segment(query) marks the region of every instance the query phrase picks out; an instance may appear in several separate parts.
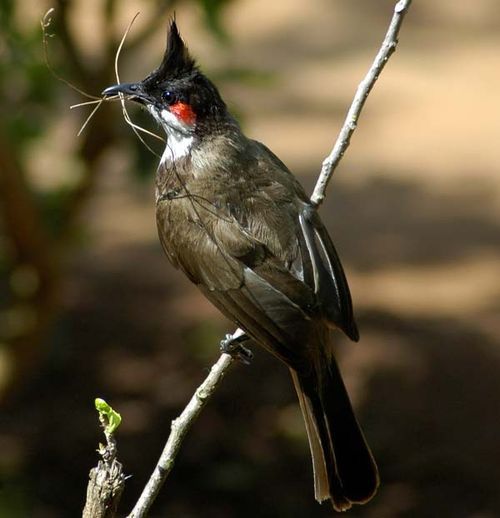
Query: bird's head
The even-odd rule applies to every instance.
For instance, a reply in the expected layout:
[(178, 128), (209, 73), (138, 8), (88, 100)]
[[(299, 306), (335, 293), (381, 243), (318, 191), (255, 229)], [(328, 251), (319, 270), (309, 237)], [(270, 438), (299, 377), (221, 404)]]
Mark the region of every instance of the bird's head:
[(168, 136), (172, 136), (201, 134), (211, 129), (227, 117), (227, 109), (218, 91), (211, 81), (201, 73), (190, 54), (179, 33), (175, 20), (172, 20), (169, 28), (166, 48), (161, 65), (142, 81), (135, 83), (122, 83), (106, 88), (103, 92), (103, 97), (109, 97), (121, 94), (126, 98), (137, 102), (145, 106), (162, 126)]

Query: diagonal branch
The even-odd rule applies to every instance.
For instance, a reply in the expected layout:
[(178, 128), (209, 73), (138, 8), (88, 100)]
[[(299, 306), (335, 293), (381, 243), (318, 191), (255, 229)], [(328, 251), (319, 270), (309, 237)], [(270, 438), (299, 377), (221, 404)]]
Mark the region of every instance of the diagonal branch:
[(213, 365), (209, 374), (202, 384), (200, 385), (180, 416), (172, 422), (170, 435), (158, 462), (137, 503), (127, 518), (141, 518), (146, 516), (149, 509), (159, 492), (166, 478), (172, 469), (175, 461), (176, 456), (189, 429), (209, 399), (214, 393), (223, 376), (233, 362), (233, 357), (223, 352), (216, 364)]
[(333, 149), (323, 162), (320, 174), (311, 197), (312, 204), (318, 206), (324, 201), (327, 185), (350, 143), (350, 139), (356, 128), (362, 110), (369, 94), (390, 57), (396, 49), (398, 41), (398, 36), (404, 17), (410, 6), (412, 0), (399, 0), (394, 9), (394, 13), (382, 45), (365, 77), (359, 85)]

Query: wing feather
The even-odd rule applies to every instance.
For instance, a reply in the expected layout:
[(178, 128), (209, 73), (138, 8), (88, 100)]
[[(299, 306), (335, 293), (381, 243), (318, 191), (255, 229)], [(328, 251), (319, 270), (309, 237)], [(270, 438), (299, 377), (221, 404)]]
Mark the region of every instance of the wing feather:
[(354, 320), (351, 295), (342, 265), (329, 235), (314, 208), (309, 205), (305, 205), (299, 217), (300, 225), (304, 240), (310, 259), (314, 289), (319, 299), (319, 306), (328, 323), (333, 327), (339, 327), (354, 341), (359, 340), (359, 334)]

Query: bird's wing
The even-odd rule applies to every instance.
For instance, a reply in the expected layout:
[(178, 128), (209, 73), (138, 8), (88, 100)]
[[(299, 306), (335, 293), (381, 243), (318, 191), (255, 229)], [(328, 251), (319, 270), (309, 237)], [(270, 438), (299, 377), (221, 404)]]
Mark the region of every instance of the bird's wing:
[[(284, 263), (272, 253), (267, 245), (253, 236), (234, 218), (222, 218), (213, 225), (211, 235), (205, 234), (205, 257), (201, 258), (199, 254), (195, 267), (199, 286), (207, 297), (227, 316), (234, 321), (251, 336), (264, 345), (287, 364), (301, 370), (305, 369), (304, 362), (308, 361), (304, 349), (307, 345), (310, 326), (317, 312), (315, 294), (311, 287), (293, 275)], [(218, 273), (221, 269), (225, 270), (222, 276)], [(214, 261), (218, 263), (217, 267), (213, 267)]]
[[(288, 224), (294, 229), (297, 219), (300, 223), (300, 228), (295, 229), (294, 234), (298, 247), (295, 261), (291, 266), (292, 273), (302, 279), (315, 292), (317, 299), (317, 305), (320, 310), (322, 318), (329, 326), (342, 329), (352, 340), (357, 341), (359, 336), (353, 313), (352, 301), (348, 284), (341, 263), (331, 239), (316, 210), (311, 204), (301, 185), (278, 157), (274, 153), (261, 143), (253, 141), (258, 159), (260, 171), (265, 171), (267, 177), (275, 178), (280, 185), (286, 185), (293, 190), (296, 201), (292, 217), (293, 221), (289, 218)], [(287, 214), (282, 209), (279, 214)]]
[[(303, 349), (311, 345), (310, 335), (320, 319), (342, 329), (353, 338), (354, 325), (348, 287), (340, 263), (326, 231), (312, 208), (304, 204), (301, 214), (279, 211), (284, 218), (280, 228), (289, 227), (292, 242), (286, 245), (288, 262), (273, 252), (283, 238), (275, 226), (266, 225), (266, 218), (261, 211), (255, 214), (259, 231), (252, 224), (252, 214), (246, 213), (246, 226), (242, 225), (234, 216), (210, 217), (203, 231), (193, 240), (194, 252), (178, 256), (178, 264), (223, 313), (290, 366), (303, 371), (312, 357)], [(268, 218), (273, 218), (272, 211), (268, 211)], [(293, 216), (296, 221), (286, 221)]]

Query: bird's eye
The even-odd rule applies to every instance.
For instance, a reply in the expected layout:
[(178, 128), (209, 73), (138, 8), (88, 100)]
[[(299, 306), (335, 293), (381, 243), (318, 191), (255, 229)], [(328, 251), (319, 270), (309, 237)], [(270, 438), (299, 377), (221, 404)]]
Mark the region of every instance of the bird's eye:
[(175, 100), (175, 94), (172, 92), (167, 90), (162, 93), (162, 97), (164, 101), (168, 104), (170, 104), (174, 102)]

